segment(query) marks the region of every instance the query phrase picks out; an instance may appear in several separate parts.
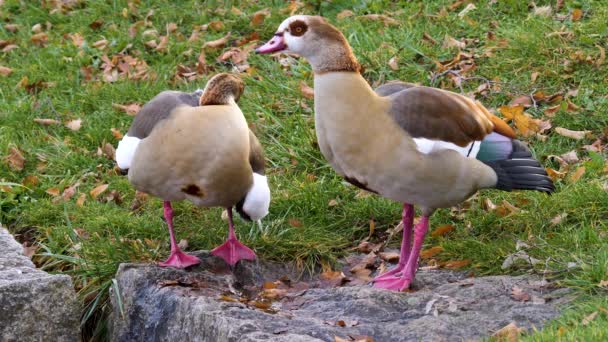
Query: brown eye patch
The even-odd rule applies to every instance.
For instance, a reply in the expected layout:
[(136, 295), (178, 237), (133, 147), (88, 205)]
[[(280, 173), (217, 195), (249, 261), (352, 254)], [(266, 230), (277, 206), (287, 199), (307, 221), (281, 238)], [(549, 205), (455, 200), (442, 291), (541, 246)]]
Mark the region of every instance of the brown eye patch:
[(294, 20), (289, 26), (289, 32), (294, 36), (301, 36), (307, 31), (308, 27), (306, 23), (300, 20)]

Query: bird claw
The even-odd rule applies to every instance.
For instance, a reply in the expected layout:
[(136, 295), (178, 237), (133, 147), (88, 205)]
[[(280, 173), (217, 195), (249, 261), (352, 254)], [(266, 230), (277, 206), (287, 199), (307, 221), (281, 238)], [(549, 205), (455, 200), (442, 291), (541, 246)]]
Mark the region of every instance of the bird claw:
[(256, 257), (255, 253), (249, 248), (236, 239), (229, 238), (225, 243), (217, 247), (211, 251), (211, 255), (212, 254), (221, 258), (224, 260), (231, 266), (235, 265), (239, 261), (244, 259), (247, 260), (254, 260)]
[(189, 255), (184, 253), (179, 249), (171, 252), (171, 254), (167, 260), (163, 262), (159, 262), (157, 266), (164, 267), (168, 267), (185, 268), (196, 265), (200, 263), (200, 259), (198, 257)]
[(396, 291), (403, 291), (410, 287), (412, 280), (403, 276), (389, 276), (382, 279), (377, 279), (379, 278), (374, 279), (373, 287)]

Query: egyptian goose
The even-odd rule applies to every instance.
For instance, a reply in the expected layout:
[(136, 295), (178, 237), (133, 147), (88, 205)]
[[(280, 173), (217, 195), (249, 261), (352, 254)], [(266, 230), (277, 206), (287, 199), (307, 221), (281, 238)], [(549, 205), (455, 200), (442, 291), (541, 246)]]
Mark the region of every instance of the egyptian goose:
[[(400, 82), (388, 83), (374, 91), (360, 73), (360, 66), (343, 34), (322, 17), (297, 15), (283, 21), (271, 40), (257, 49), (257, 53), (290, 52), (306, 58), (314, 71), (314, 101), (316, 134), (321, 151), (335, 171), (351, 183), (390, 199), (403, 203), (403, 237), (399, 262), (396, 268), (374, 279), (374, 287), (401, 291), (407, 289), (415, 276), (420, 251), (429, 226), (429, 217), (436, 209), (450, 207), (462, 202), (480, 189), (493, 188), (509, 191), (518, 189), (551, 192), (555, 190), (552, 181), (524, 144), (517, 140), (512, 129), (478, 102), (452, 92)], [(414, 205), (419, 205), (423, 217), (416, 226), (412, 244)]]
[(177, 245), (173, 229), (171, 201), (189, 199), (194, 205), (207, 207), (220, 206), (227, 208), (229, 224), (229, 234), (227, 242), (211, 251), (232, 266), (242, 259), (252, 260), (256, 257), (253, 251), (238, 241), (235, 234), (231, 207), (236, 206), (237, 212), (247, 220), (260, 220), (268, 213), (270, 193), (264, 171), (265, 165), (262, 147), (253, 133), (249, 130), (242, 112), (236, 103), (245, 88), (242, 80), (236, 76), (224, 73), (215, 76), (209, 80), (204, 90), (190, 94), (172, 91), (162, 92), (145, 105), (135, 118), (127, 134), (119, 143), (116, 153), (117, 164), (122, 169), (128, 169), (128, 179), (137, 190), (157, 196), (164, 201), (164, 215), (168, 226), (171, 243), (171, 256), (159, 265), (183, 268), (200, 263), (197, 257), (183, 253)]

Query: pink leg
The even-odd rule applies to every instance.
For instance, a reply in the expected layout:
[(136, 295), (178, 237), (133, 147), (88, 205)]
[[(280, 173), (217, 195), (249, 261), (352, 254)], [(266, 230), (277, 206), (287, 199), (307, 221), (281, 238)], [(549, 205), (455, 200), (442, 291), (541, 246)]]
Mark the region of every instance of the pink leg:
[(403, 208), (402, 219), (403, 231), (403, 235), (398, 265), (391, 270), (375, 278), (374, 281), (378, 281), (392, 276), (396, 274), (401, 272), (407, 263), (409, 256), (411, 252), (411, 242), (413, 223), (414, 216), (415, 214), (413, 205), (404, 203)]
[(170, 266), (180, 268), (185, 268), (191, 266), (196, 265), (200, 263), (200, 261), (197, 257), (186, 254), (181, 251), (176, 241), (174, 233), (173, 224), (173, 213), (171, 205), (169, 201), (164, 201), (164, 216), (166, 220), (168, 227), (170, 236), (171, 248), (171, 254), (167, 260), (158, 264), (159, 266), (164, 267)]
[(238, 261), (243, 259), (248, 260), (254, 260), (256, 257), (255, 253), (250, 249), (239, 241), (236, 236), (234, 228), (232, 212), (232, 207), (227, 208), (229, 223), (229, 234), (228, 238), (225, 243), (220, 246), (216, 247), (211, 253), (216, 256), (220, 257), (226, 261), (230, 266), (235, 265)]
[(415, 234), (413, 247), (406, 265), (403, 269), (402, 272), (391, 277), (388, 277), (375, 282), (374, 287), (382, 288), (391, 290), (402, 291), (408, 288), (416, 273), (420, 251), (422, 247), (424, 239), (429, 227), (429, 216), (423, 216), (419, 224), (415, 228)]

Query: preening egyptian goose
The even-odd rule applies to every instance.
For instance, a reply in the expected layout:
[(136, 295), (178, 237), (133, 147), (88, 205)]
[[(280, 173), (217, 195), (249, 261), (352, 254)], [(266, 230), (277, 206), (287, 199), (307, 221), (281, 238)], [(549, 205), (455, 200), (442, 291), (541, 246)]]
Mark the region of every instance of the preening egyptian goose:
[[(305, 57), (311, 65), (314, 72), (314, 98), (316, 134), (321, 151), (336, 172), (355, 185), (404, 204), (403, 215), (403, 237), (399, 263), (396, 268), (374, 279), (374, 286), (394, 290), (407, 289), (415, 276), (420, 250), (429, 226), (429, 217), (436, 209), (450, 207), (462, 202), (480, 189), (493, 188), (509, 191), (518, 189), (554, 192), (554, 186), (544, 169), (524, 144), (517, 140), (511, 128), (487, 110), (481, 103), (452, 92), (400, 82), (388, 83), (374, 91), (360, 74), (360, 67), (344, 35), (322, 17), (297, 15), (284, 20), (270, 41), (257, 49), (258, 54), (286, 51)], [(416, 227), (412, 245), (413, 205), (419, 205), (423, 215)]]
[(164, 91), (146, 104), (136, 116), (127, 134), (119, 143), (116, 153), (116, 159), (120, 169), (128, 169), (128, 178), (135, 188), (163, 199), (164, 203), (164, 214), (169, 230), (171, 242), (171, 256), (159, 265), (183, 268), (198, 264), (200, 259), (182, 252), (177, 245), (173, 229), (171, 201), (188, 200), (198, 206), (210, 207), (221, 206), (227, 208), (229, 223), (229, 236), (224, 244), (214, 249), (212, 253), (224, 259), (228, 264), (233, 265), (242, 259), (253, 260), (256, 254), (237, 240), (234, 230), (232, 211), (234, 205), (242, 217), (248, 220), (259, 220), (268, 214), (270, 193), (264, 171), (265, 165), (262, 147), (253, 133), (249, 130), (242, 112), (236, 103), (244, 90), (242, 79), (230, 74), (218, 74), (209, 80), (204, 90), (190, 94), (172, 91)]

